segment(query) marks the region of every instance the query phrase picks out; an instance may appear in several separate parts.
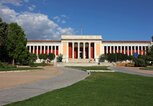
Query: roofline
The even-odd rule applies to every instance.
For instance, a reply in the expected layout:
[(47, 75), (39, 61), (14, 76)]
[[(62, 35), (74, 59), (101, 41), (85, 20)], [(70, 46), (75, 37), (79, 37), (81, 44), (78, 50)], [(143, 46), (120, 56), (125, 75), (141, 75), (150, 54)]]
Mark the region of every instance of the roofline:
[(151, 41), (130, 41), (124, 40), (126, 41), (122, 40), (124, 41), (114, 41), (108, 40), (110, 41), (101, 41), (104, 43), (151, 43)]
[(26, 42), (61, 42), (61, 40), (29, 40)]

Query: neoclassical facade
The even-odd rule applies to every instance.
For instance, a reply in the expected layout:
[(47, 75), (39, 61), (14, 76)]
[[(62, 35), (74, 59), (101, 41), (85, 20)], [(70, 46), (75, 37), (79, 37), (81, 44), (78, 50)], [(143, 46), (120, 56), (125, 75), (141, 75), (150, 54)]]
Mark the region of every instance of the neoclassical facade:
[(27, 44), (27, 47), (30, 53), (34, 53), (38, 55), (41, 54), (46, 54), (53, 53), (57, 56), (60, 54), (64, 55), (63, 56), (63, 62), (90, 62), (88, 61), (98, 62), (99, 56), (102, 54), (117, 53), (121, 53), (129, 55), (133, 55), (135, 53), (142, 55), (145, 55), (148, 49), (152, 44), (152, 42), (150, 41), (104, 41), (100, 35), (62, 35), (61, 38), (61, 40), (29, 40)]

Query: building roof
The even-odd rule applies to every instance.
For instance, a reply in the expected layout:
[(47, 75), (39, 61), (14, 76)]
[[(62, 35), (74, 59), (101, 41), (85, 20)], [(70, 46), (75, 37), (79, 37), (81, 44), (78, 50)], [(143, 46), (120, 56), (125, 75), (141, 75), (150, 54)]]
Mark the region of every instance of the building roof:
[(101, 41), (104, 43), (150, 43), (152, 41)]
[(59, 40), (29, 40), (26, 42), (62, 42)]

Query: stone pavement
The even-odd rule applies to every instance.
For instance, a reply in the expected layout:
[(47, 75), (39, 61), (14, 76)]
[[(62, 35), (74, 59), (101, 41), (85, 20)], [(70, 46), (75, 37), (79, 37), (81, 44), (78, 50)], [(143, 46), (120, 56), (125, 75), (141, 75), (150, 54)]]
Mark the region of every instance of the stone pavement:
[(140, 70), (139, 67), (111, 67), (111, 69), (117, 72), (120, 72), (125, 73), (138, 75), (150, 77), (153, 77), (153, 70), (148, 71), (150, 70)]
[(60, 75), (59, 73), (58, 75), (48, 79), (45, 79), (37, 81), (30, 83), (18, 85), (18, 86), (6, 89), (1, 89), (0, 92), (0, 105), (3, 105), (18, 101), (24, 100), (44, 93), (50, 91), (61, 88), (72, 85), (73, 84), (79, 81), (84, 79), (88, 76), (89, 76), (87, 72), (81, 71), (76, 69), (72, 69), (61, 67), (56, 68), (60, 71)]

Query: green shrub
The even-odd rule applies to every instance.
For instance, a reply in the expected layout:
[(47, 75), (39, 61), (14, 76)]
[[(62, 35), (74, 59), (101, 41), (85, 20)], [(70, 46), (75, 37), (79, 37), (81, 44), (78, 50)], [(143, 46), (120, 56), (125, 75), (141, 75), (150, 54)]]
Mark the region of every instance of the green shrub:
[(61, 53), (57, 58), (57, 62), (62, 62), (63, 56)]
[(55, 59), (55, 54), (51, 53), (48, 54), (48, 59), (52, 61), (53, 60)]
[(135, 60), (135, 66), (138, 67), (145, 67), (146, 65), (146, 63), (144, 59), (140, 58), (136, 59)]
[(104, 55), (100, 55), (99, 60), (99, 62), (104, 62), (106, 60), (106, 56)]

